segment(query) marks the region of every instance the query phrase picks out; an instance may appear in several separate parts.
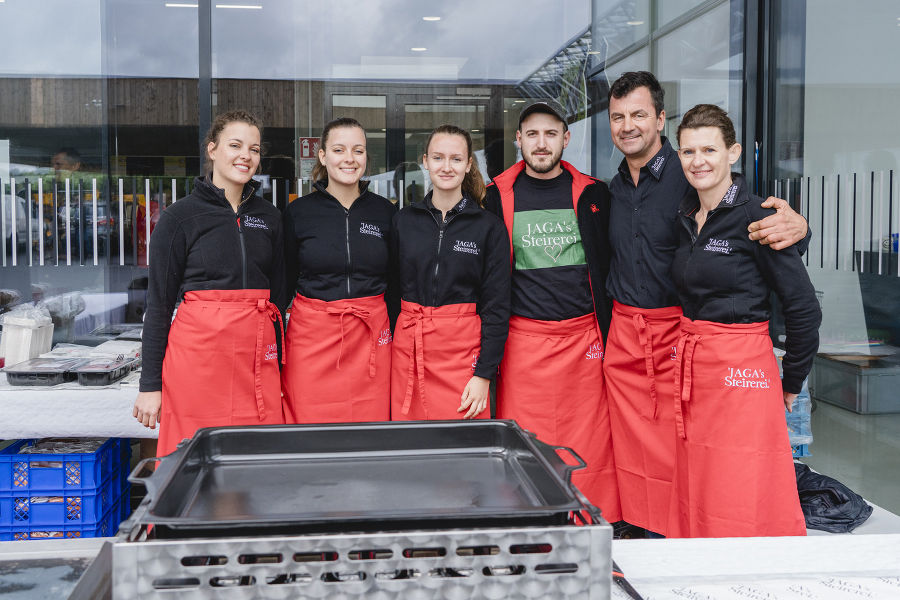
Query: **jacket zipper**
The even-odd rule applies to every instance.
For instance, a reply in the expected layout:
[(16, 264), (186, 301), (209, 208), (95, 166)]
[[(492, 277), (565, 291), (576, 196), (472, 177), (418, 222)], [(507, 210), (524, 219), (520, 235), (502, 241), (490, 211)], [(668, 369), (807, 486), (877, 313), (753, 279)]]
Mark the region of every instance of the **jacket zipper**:
[(436, 215), (430, 211), (427, 211), (431, 214), (439, 228), (439, 236), (437, 246), (435, 265), (433, 276), (432, 295), (432, 306), (437, 306), (436, 300), (437, 286), (440, 262), (440, 253), (445, 230), (449, 224), (459, 213), (452, 215), (444, 221), (440, 221)]
[(246, 290), (248, 286), (247, 282), (246, 255), (246, 250), (244, 236), (240, 221), (240, 214), (238, 214), (236, 220), (240, 243), (241, 250), (242, 288)]
[(348, 298), (350, 297), (351, 291), (351, 258), (350, 247), (349, 210), (345, 208), (344, 210), (345, 214), (345, 230), (346, 252), (346, 285)]

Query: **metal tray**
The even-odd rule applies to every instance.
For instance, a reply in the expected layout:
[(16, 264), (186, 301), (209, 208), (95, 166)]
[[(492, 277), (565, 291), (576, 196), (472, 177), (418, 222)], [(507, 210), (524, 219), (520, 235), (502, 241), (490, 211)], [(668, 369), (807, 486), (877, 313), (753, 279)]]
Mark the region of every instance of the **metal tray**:
[[(138, 465), (128, 480), (146, 485), (150, 501), (146, 515), (158, 538), (176, 537), (390, 530), (457, 527), (542, 526), (566, 524), (574, 511), (596, 511), (570, 483), (571, 472), (585, 465), (571, 450), (565, 448), (579, 463), (569, 466), (557, 453), (561, 448), (545, 445), (511, 421), (446, 421), (208, 428), (199, 430), (194, 437), (164, 459), (147, 459)], [(160, 461), (153, 475), (139, 475), (148, 461)]]

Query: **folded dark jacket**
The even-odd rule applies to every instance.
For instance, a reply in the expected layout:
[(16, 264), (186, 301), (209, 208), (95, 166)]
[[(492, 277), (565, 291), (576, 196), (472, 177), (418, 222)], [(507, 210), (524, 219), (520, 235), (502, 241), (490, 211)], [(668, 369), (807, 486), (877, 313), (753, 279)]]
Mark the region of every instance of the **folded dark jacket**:
[(812, 471), (805, 464), (794, 462), (801, 507), (806, 521), (807, 528), (836, 533), (845, 533), (850, 532), (867, 520), (874, 508), (867, 504), (863, 498), (835, 479)]

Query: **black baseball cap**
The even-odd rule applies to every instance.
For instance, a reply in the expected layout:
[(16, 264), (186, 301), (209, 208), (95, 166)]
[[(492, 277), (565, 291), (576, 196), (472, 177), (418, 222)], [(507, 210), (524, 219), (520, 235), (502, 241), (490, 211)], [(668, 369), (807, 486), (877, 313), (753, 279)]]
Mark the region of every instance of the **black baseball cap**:
[(521, 129), (522, 122), (529, 116), (536, 113), (541, 113), (548, 114), (555, 117), (563, 123), (564, 127), (564, 131), (568, 129), (568, 125), (565, 116), (565, 111), (558, 102), (551, 100), (541, 100), (534, 102), (523, 109), (520, 114), (518, 122), (518, 128)]

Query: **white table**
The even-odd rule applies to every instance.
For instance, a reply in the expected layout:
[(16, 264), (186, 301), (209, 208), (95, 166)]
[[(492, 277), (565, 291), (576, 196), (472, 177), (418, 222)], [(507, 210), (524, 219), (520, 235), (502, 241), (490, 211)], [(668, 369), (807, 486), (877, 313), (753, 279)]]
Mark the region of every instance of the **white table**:
[(99, 437), (154, 438), (158, 437), (158, 429), (148, 429), (141, 425), (132, 415), (133, 404), (138, 392), (137, 383), (138, 372), (134, 372), (118, 383), (108, 386), (81, 386), (76, 382), (47, 387), (41, 386), (12, 386), (7, 383), (5, 374), (0, 374), (0, 439), (55, 437)]

